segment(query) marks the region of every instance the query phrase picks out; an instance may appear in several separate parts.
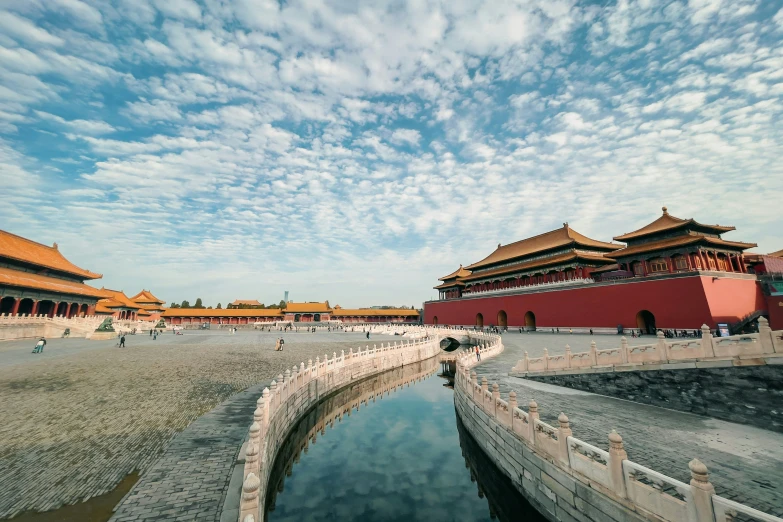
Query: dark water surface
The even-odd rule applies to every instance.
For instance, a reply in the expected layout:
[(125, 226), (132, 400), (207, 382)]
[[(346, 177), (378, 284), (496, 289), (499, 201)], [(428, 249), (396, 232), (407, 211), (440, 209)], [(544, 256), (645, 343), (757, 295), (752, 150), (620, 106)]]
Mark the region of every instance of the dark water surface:
[[(267, 502), (267, 520), (274, 522), (310, 520), (319, 521), (465, 521), (512, 520), (538, 522), (543, 520), (476, 446), (465, 429), (459, 429), (453, 401), (453, 392), (447, 385), (448, 381), (436, 375), (440, 364), (435, 359), (386, 373), (353, 386), (323, 401), (294, 428), (276, 462), (270, 481)], [(420, 379), (395, 390), (379, 399), (379, 393), (411, 378)]]

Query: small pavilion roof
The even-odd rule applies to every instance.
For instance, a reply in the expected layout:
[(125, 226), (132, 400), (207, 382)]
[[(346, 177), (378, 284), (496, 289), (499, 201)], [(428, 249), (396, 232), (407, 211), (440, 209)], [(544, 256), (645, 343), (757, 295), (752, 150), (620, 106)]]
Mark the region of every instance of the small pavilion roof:
[(79, 267), (67, 260), (60, 252), (56, 243), (50, 247), (8, 232), (0, 230), (0, 258), (4, 257), (49, 269), (70, 274), (84, 280), (99, 279), (102, 275)]
[(535, 268), (548, 266), (571, 261), (582, 260), (595, 262), (614, 263), (614, 259), (608, 259), (603, 255), (581, 252), (571, 249), (570, 251), (553, 256), (529, 261), (473, 274), (463, 279), (465, 283), (490, 277), (514, 273)]
[(606, 254), (606, 257), (616, 259), (648, 252), (659, 250), (703, 243), (719, 247), (743, 250), (757, 246), (756, 244), (750, 243), (727, 241), (722, 239), (698, 235), (686, 235), (677, 237), (664, 239), (650, 242), (625, 248), (618, 251)]
[(781, 250), (767, 254), (768, 256), (775, 257), (783, 257), (783, 250)]
[(736, 229), (732, 226), (708, 225), (697, 223), (693, 218), (686, 219), (678, 218), (669, 214), (667, 207), (662, 207), (663, 215), (651, 223), (635, 231), (614, 237), (614, 240), (626, 242), (626, 240), (638, 238), (668, 230), (672, 230), (692, 225), (702, 228), (711, 230), (715, 233), (720, 234)]
[(149, 291), (144, 289), (136, 295), (130, 299), (135, 302), (139, 304), (162, 304), (166, 302), (156, 297)]
[(447, 283), (443, 283), (432, 288), (437, 289), (453, 288), (459, 286), (465, 286), (465, 283), (462, 281), (454, 281), (456, 282)]
[(560, 247), (571, 246), (575, 248), (585, 247), (609, 251), (621, 249), (622, 245), (598, 241), (587, 237), (571, 229), (565, 222), (563, 227), (546, 233), (503, 246), (499, 244), (497, 249), (491, 254), (482, 260), (466, 267), (469, 270), (475, 271), (475, 269), (507, 261)]
[(262, 306), (262, 302), (261, 304), (258, 300), (236, 300), (230, 304), (233, 306), (245, 305), (252, 306)]
[(466, 269), (460, 264), (460, 267), (455, 271), (448, 275), (439, 278), (440, 281), (445, 281), (451, 279), (465, 277), (471, 274), (471, 271)]
[(126, 308), (138, 310), (142, 308), (140, 305), (134, 302), (129, 298), (122, 291), (102, 288), (100, 289), (104, 294), (105, 298), (98, 301), (97, 306), (110, 309), (117, 308)]
[(6, 285), (15, 287), (28, 288), (38, 290), (42, 290), (65, 294), (87, 296), (97, 298), (103, 297), (105, 294), (103, 291), (79, 282), (22, 271), (4, 267), (0, 267), (0, 285)]

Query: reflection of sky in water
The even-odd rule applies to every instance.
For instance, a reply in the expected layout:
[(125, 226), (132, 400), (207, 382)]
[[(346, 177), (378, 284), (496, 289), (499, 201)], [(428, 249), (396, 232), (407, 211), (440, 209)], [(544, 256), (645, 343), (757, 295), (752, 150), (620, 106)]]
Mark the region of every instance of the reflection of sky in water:
[(444, 381), (436, 377), (430, 378), (392, 393), (377, 402), (369, 404), (326, 431), (293, 468), (292, 476), (286, 478), (284, 492), (277, 495), (275, 511), (268, 513), (268, 521), (275, 522), (311, 520), (412, 521), (490, 521), (487, 500), (478, 498), (476, 485), (471, 482), (459, 445), (452, 391), (443, 386)]

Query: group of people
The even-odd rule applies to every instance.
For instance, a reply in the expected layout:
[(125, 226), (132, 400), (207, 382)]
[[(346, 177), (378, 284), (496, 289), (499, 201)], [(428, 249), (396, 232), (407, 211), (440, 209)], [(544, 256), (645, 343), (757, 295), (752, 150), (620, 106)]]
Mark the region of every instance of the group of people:
[(277, 338), (275, 346), (275, 351), (283, 351), (284, 341), (285, 340), (281, 337)]

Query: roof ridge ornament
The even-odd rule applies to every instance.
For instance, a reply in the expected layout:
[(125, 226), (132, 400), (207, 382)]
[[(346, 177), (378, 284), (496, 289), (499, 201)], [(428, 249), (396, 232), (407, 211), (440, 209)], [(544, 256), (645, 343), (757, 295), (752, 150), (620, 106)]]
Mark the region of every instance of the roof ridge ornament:
[(664, 215), (668, 215), (668, 210), (666, 206), (663, 206), (662, 209)]

